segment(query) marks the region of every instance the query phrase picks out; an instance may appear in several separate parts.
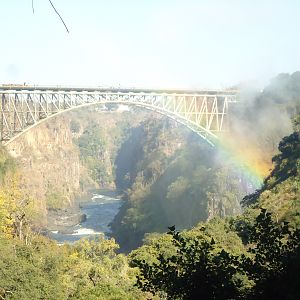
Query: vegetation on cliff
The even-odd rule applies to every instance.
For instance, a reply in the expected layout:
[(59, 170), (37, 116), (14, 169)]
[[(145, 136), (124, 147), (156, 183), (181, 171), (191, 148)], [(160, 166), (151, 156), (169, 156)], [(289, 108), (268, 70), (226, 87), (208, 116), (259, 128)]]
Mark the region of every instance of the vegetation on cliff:
[(47, 209), (57, 210), (56, 209), (69, 207), (73, 202), (74, 196), (80, 193), (79, 183), (80, 171), (80, 167), (79, 152), (72, 142), (72, 134), (69, 127), (70, 119), (66, 116), (58, 116), (50, 121), (46, 121), (26, 132), (15, 141), (8, 145), (7, 149), (14, 158), (17, 163), (20, 180), (23, 190), (35, 200), (35, 205), (43, 216), (43, 225), (46, 226)]
[(0, 145), (0, 184), (2, 185), (9, 176), (9, 172), (11, 174), (15, 173), (16, 169), (16, 164), (14, 159), (10, 156), (2, 145)]
[(145, 233), (158, 232), (165, 232), (169, 226), (174, 225), (179, 229), (190, 228), (200, 222), (216, 216), (222, 217), (240, 213), (240, 206), (239, 201), (246, 192), (239, 181), (243, 179), (240, 172), (230, 160), (223, 161), (216, 150), (200, 140), (199, 137), (177, 126), (173, 122), (162, 119), (148, 119), (132, 130), (131, 134), (120, 150), (117, 159), (117, 168), (116, 172), (117, 186), (127, 189), (126, 202), (112, 224), (113, 233), (123, 250), (128, 251), (140, 245)]
[[(140, 118), (129, 112), (125, 113), (114, 114), (107, 112), (101, 113), (89, 110), (78, 113), (73, 113), (71, 124), (70, 124), (72, 132), (74, 132), (74, 143), (78, 146), (80, 153), (80, 159), (83, 165), (86, 169), (91, 180), (99, 187), (114, 187), (115, 173), (115, 159), (119, 148), (126, 137), (128, 129)], [(89, 178), (81, 178), (82, 187), (84, 190), (84, 179), (87, 183)], [(87, 124), (86, 120), (90, 120)]]
[(103, 185), (111, 183), (113, 179), (112, 174), (108, 174), (103, 158), (106, 146), (106, 142), (103, 136), (103, 128), (99, 128), (93, 121), (87, 128), (85, 128), (83, 132), (76, 142), (80, 150), (81, 159), (89, 171), (93, 180), (96, 182), (99, 182), (99, 184)]

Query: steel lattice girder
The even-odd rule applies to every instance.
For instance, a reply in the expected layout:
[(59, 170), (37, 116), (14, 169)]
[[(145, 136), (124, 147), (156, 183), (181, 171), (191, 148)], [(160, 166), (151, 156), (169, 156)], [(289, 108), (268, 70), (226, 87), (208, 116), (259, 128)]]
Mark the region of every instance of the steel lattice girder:
[(25, 90), (0, 89), (1, 105), (1, 110), (0, 127), (1, 141), (7, 144), (24, 132), (43, 121), (65, 111), (90, 105), (114, 103), (118, 104), (133, 105), (152, 110), (167, 116), (185, 125), (194, 131), (211, 144), (217, 138), (216, 133), (227, 129), (225, 124), (229, 108), (229, 104), (237, 102), (236, 93), (221, 92), (215, 93), (172, 93), (164, 92), (160, 93), (152, 92), (142, 92), (130, 91), (126, 92), (112, 91), (79, 91), (59, 89), (51, 90), (41, 90), (37, 89)]

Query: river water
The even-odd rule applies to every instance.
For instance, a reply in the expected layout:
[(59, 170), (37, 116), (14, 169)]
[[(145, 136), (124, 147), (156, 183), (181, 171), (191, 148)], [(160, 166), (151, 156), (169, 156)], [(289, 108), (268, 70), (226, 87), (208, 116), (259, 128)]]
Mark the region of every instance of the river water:
[(59, 243), (71, 243), (77, 241), (82, 238), (88, 238), (95, 237), (100, 235), (104, 235), (110, 232), (109, 223), (112, 222), (115, 216), (118, 212), (120, 208), (124, 201), (119, 199), (114, 191), (100, 191), (91, 195), (91, 200), (80, 203), (81, 213), (86, 215), (86, 220), (80, 224), (74, 225), (68, 233), (61, 233), (57, 231), (52, 231), (49, 233), (49, 237), (55, 240)]

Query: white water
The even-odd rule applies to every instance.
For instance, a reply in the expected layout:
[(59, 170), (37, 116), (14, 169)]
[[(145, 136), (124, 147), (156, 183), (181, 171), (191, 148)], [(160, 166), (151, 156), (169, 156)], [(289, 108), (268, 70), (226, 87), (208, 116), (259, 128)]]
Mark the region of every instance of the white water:
[(70, 233), (61, 233), (57, 231), (51, 231), (50, 237), (60, 243), (70, 242), (74, 242), (84, 237), (87, 238), (103, 235), (110, 232), (109, 223), (111, 223), (118, 212), (123, 202), (123, 201), (117, 198), (112, 196), (114, 194), (111, 192), (106, 195), (103, 191), (103, 194), (95, 194), (91, 197), (91, 201), (81, 203), (81, 213), (85, 214), (87, 218), (83, 223), (73, 226)]
[(75, 232), (70, 235), (77, 236), (94, 235), (100, 235), (104, 233), (102, 232), (96, 232), (92, 229), (86, 228), (78, 228), (80, 229), (73, 231)]

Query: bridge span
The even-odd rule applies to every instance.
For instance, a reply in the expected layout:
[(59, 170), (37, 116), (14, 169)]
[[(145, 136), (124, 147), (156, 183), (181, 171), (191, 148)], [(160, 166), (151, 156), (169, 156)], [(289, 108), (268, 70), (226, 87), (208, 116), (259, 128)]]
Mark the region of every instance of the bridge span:
[(0, 85), (0, 96), (1, 100), (0, 111), (0, 141), (4, 144), (8, 144), (25, 132), (42, 122), (61, 113), (75, 109), (92, 105), (118, 104), (131, 105), (145, 108), (167, 116), (178, 122), (183, 124), (195, 132), (212, 145), (218, 140), (217, 133), (228, 129), (226, 124), (228, 117), (230, 106), (238, 102), (238, 91), (234, 90), (175, 90), (153, 89), (117, 88), (68, 87), (58, 86), (36, 86), (14, 85)]

